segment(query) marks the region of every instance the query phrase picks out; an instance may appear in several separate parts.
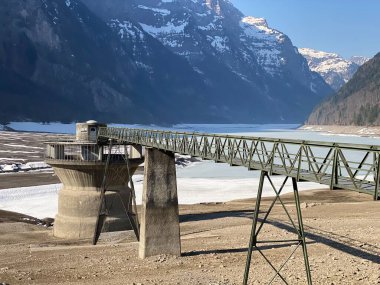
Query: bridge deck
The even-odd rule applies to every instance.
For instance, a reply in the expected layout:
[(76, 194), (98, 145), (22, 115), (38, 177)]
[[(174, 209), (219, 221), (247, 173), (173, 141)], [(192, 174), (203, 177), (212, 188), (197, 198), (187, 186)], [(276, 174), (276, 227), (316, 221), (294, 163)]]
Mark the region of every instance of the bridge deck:
[(380, 146), (373, 145), (345, 144), (311, 141), (293, 140), (240, 136), (165, 131), (121, 128), (101, 128), (99, 132), (99, 138), (115, 139), (120, 142), (135, 145), (140, 145), (192, 156), (217, 162), (227, 163), (233, 166), (243, 166), (250, 170), (263, 170), (273, 174), (284, 175), (295, 178), (300, 181), (308, 181), (331, 186), (330, 189), (337, 188), (347, 189), (372, 195), (375, 199), (379, 199)]

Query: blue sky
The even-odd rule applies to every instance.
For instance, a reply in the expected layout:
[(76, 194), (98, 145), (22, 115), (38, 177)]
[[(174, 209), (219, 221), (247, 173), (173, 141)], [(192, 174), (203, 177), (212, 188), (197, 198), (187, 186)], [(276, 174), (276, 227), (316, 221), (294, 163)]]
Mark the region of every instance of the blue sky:
[(246, 15), (266, 18), (270, 27), (275, 28), (288, 35), (296, 47), (308, 47), (320, 50), (338, 53), (344, 57), (349, 57), (353, 55), (361, 55), (371, 57), (380, 51), (380, 1), (376, 0), (230, 0), (234, 5)]

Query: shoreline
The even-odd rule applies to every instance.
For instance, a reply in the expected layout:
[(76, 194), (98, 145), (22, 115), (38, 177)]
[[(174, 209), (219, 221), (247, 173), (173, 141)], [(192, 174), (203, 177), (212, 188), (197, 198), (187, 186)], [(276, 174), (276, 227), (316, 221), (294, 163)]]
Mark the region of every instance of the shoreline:
[(302, 126), (297, 129), (299, 130), (326, 133), (336, 135), (358, 136), (363, 137), (380, 137), (380, 126), (352, 126), (330, 125), (302, 125)]

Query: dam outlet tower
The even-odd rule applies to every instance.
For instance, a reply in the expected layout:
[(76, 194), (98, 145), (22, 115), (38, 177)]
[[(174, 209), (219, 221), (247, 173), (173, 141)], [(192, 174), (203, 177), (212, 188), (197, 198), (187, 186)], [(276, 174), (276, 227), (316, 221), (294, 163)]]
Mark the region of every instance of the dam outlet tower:
[(134, 228), (131, 218), (138, 214), (133, 212), (132, 205), (134, 193), (131, 177), (144, 159), (142, 147), (120, 143), (116, 140), (98, 140), (99, 129), (107, 126), (91, 120), (84, 123), (77, 123), (76, 128), (76, 139), (71, 141), (64, 141), (46, 142), (46, 151), (45, 160), (51, 166), (63, 185), (58, 195), (58, 212), (55, 218), (53, 232), (54, 236), (67, 239), (88, 239), (93, 238), (99, 223), (100, 207), (102, 200), (106, 206), (107, 218), (102, 226), (104, 231), (113, 231), (128, 230)]

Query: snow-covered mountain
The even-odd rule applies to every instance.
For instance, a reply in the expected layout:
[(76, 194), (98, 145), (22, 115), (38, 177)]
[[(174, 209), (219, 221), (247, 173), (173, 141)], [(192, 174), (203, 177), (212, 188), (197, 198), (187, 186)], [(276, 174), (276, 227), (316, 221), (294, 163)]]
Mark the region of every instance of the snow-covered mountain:
[(353, 56), (350, 58), (350, 62), (351, 61), (359, 65), (360, 66), (367, 62), (369, 59), (370, 61), (370, 58), (362, 56)]
[(212, 57), (242, 79), (256, 86), (259, 78), (265, 76), (285, 78), (290, 73), (298, 82), (313, 91), (312, 84), (313, 79), (307, 67), (303, 67), (303, 60), (294, 49), (290, 39), (284, 34), (269, 27), (265, 19), (245, 16), (227, 0), (139, 0), (137, 5), (131, 5), (131, 15), (147, 33), (158, 39), (173, 52), (186, 58), (197, 72), (204, 74), (208, 71), (204, 64), (208, 61), (207, 57)]
[(0, 1), (0, 124), (18, 120), (41, 121), (68, 121), (85, 120), (91, 117), (103, 121), (134, 123), (179, 123), (183, 122), (202, 123), (208, 122), (255, 123), (303, 122), (314, 106), (332, 90), (318, 73), (310, 71), (306, 60), (286, 35), (268, 25), (264, 19), (245, 16), (227, 0), (20, 0)]
[[(315, 104), (332, 91), (319, 74), (310, 71), (306, 61), (300, 54), (286, 35), (268, 26), (265, 19), (245, 16), (227, 0), (82, 0), (92, 11), (103, 19), (120, 37), (131, 50), (136, 58), (138, 66), (154, 73), (152, 69), (151, 60), (146, 57), (152, 50), (146, 40), (153, 37), (174, 54), (184, 59), (201, 78), (209, 89), (206, 104), (209, 104), (209, 112), (228, 118), (232, 121), (271, 122), (297, 122), (302, 121)], [(171, 61), (161, 58), (169, 66)]]
[(345, 59), (339, 55), (335, 53), (330, 53), (316, 50), (308, 48), (299, 48), (299, 52), (307, 59), (309, 66), (311, 70), (319, 73), (331, 87), (335, 90), (339, 90), (343, 85), (349, 81), (356, 72), (359, 67), (368, 60), (368, 58), (357, 56), (353, 57), (349, 60)]

